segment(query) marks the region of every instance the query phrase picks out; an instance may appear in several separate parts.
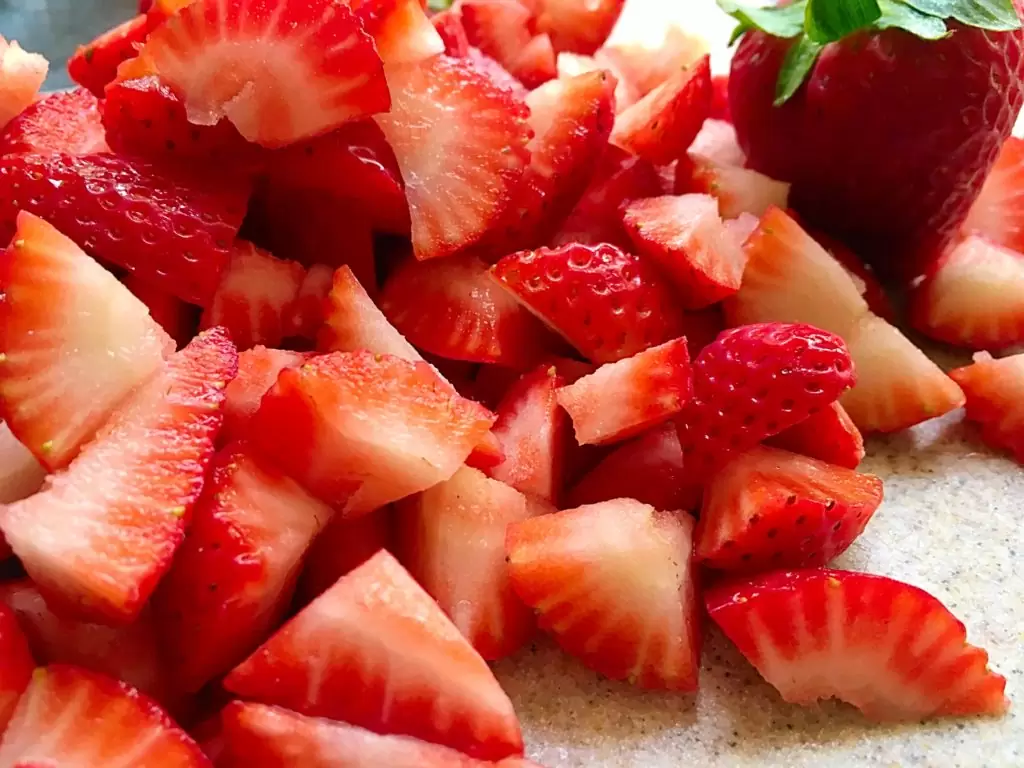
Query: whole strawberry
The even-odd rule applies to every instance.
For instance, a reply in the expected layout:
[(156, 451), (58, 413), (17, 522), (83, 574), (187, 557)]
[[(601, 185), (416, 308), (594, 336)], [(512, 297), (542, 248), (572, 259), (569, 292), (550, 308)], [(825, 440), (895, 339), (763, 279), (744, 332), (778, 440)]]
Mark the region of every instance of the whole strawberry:
[(950, 240), (965, 217), (1013, 124), (1024, 100), (1024, 36), (1013, 0), (979, 3), (974, 0), (806, 0), (768, 9), (743, 8), (731, 0), (719, 0), (721, 6), (740, 20), (743, 39), (733, 60), (730, 81), (730, 104), (739, 139), (753, 169), (793, 184), (791, 203), (809, 222), (844, 240), (891, 275), (905, 279), (918, 276), (927, 259)]

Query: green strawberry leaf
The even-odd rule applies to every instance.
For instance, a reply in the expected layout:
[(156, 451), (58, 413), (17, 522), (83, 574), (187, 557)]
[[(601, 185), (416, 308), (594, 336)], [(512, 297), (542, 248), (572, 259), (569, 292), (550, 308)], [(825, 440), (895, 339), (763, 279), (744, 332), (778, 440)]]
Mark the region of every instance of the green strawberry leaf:
[(775, 106), (783, 106), (799, 89), (808, 76), (824, 46), (804, 34), (795, 43), (787, 53), (781, 69), (776, 91)]
[(853, 33), (871, 27), (882, 15), (877, 0), (809, 0), (806, 8), (805, 29), (807, 36), (814, 41), (823, 44), (840, 40)]
[(949, 36), (950, 32), (942, 18), (926, 14), (908, 4), (901, 3), (896, 0), (878, 0), (882, 15), (875, 25), (880, 29), (901, 29), (926, 40), (937, 40)]
[(952, 17), (954, 8), (961, 0), (896, 0), (896, 4), (908, 6), (920, 12), (925, 15), (943, 19), (947, 19)]
[(717, 0), (719, 7), (739, 22), (739, 26), (733, 36), (733, 42), (749, 29), (758, 29), (774, 37), (793, 38), (804, 33), (806, 0), (801, 0), (784, 7), (754, 7), (742, 5), (734, 0)]
[(453, 0), (428, 0), (428, 9), (433, 12), (441, 12), (447, 10), (453, 4)]
[(1011, 0), (957, 0), (953, 5), (952, 18), (966, 25), (993, 31), (1009, 31), (1021, 29), (1021, 22)]

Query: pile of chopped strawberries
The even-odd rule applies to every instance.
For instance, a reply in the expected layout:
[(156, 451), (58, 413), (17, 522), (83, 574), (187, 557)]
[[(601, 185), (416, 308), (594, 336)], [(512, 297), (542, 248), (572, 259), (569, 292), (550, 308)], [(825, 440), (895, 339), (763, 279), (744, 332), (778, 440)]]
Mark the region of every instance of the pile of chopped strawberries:
[[(40, 96), (48, 62), (0, 39), (0, 331), (0, 754), (0, 766), (529, 766), (517, 713), (489, 667), (544, 633), (595, 673), (650, 689), (696, 691), (709, 618), (789, 703), (839, 697), (875, 720), (1005, 713), (1004, 682), (950, 611), (923, 590), (885, 577), (828, 568), (865, 531), (884, 500), (881, 480), (858, 471), (866, 433), (899, 431), (964, 406), (986, 441), (1024, 461), (1024, 357), (991, 357), (947, 375), (902, 332), (882, 284), (841, 237), (789, 200), (796, 187), (750, 162), (737, 81), (714, 76), (703, 42), (672, 26), (658, 46), (608, 40), (625, 0), (461, 0), (436, 14), (414, 0), (153, 0), (134, 18), (81, 47), (67, 66), (79, 88)], [(913, 326), (943, 342), (1002, 351), (1024, 339), (1024, 142), (1008, 140), (988, 178), (910, 293)]]

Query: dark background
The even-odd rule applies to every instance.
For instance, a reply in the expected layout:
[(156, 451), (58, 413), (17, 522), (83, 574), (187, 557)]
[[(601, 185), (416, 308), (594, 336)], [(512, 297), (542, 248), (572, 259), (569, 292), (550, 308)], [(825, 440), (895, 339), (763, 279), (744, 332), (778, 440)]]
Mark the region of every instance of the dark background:
[(66, 74), (66, 61), (76, 47), (116, 24), (133, 16), (137, 7), (137, 0), (0, 0), (0, 32), (5, 38), (17, 40), (24, 49), (44, 54), (50, 62), (50, 74), (46, 84), (47, 88), (62, 88), (71, 84)]

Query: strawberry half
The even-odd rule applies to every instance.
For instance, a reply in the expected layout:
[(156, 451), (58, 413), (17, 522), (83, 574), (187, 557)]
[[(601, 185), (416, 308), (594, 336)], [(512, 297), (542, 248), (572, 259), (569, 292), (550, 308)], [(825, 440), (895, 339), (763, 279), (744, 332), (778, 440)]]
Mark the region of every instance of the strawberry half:
[(218, 457), (196, 507), (188, 534), (155, 596), (154, 603), (164, 654), (177, 685), (184, 691), (195, 692), (212, 679), (227, 672), (251, 653), (279, 622), (289, 606), (302, 559), (317, 533), (327, 524), (333, 510), (304, 491), (296, 482), (253, 458), (243, 445), (234, 445)]
[(350, 353), (333, 353), (315, 358), (298, 369), (285, 369), (264, 399), (251, 424), (251, 434), (265, 455), (320, 498), (343, 507), (347, 517), (364, 514), (451, 477), (490, 428), (495, 416), (478, 404), (456, 395), (450, 385), (428, 364), (365, 351)]
[(750, 573), (780, 568), (796, 568), (825, 565), (843, 553), (864, 530), (883, 498), (882, 482), (879, 478), (774, 448), (757, 447), (733, 460), (717, 473), (706, 488), (696, 535), (695, 556), (705, 565), (723, 571)]
[(147, 308), (108, 272), (66, 237), (44, 221), (28, 213), (20, 213), (14, 240), (0, 259), (0, 403), (11, 430), (51, 472), (66, 466), (131, 391), (154, 375), (175, 344), (148, 314)]
[(16, 614), (9, 608), (0, 603), (0, 736), (5, 731), (22, 694), (28, 686), (36, 665), (27, 640), (19, 625)]
[(310, 357), (303, 353), (257, 346), (239, 353), (238, 374), (225, 388), (224, 421), (219, 438), (220, 444), (225, 445), (244, 436), (251, 418), (258, 411), (263, 397), (276, 382), (281, 371), (301, 365)]
[(863, 436), (840, 403), (835, 402), (768, 440), (768, 445), (849, 469), (856, 469), (866, 455)]
[[(676, 168), (674, 187), (676, 194), (705, 194), (713, 196), (717, 201), (722, 217), (726, 219), (735, 219), (745, 212), (761, 218), (772, 206), (785, 209), (788, 204), (790, 185), (749, 169), (732, 165), (722, 165), (695, 154), (691, 151), (689, 156), (681, 158)], [(710, 150), (706, 146), (697, 149), (706, 153)]]
[(49, 67), (47, 60), (41, 55), (24, 51), (16, 41), (9, 42), (0, 36), (0, 100), (0, 130), (12, 120), (28, 108), (37, 98), (40, 89), (45, 81)]
[(545, 248), (508, 255), (492, 268), (493, 277), (524, 305), (590, 360), (598, 363), (615, 362), (679, 336), (681, 319), (675, 298), (659, 272), (638, 257), (608, 244), (592, 246), (573, 244), (554, 249)]
[(0, 156), (0, 241), (9, 240), (14, 235), (17, 212), (22, 209), (45, 219), (95, 257), (133, 272), (184, 301), (204, 305), (212, 297), (243, 218), (249, 194), (249, 180), (231, 173), (208, 175), (112, 155), (71, 156), (63, 153), (46, 156), (31, 154)]
[(175, 725), (159, 706), (127, 684), (73, 666), (54, 665), (36, 670), (0, 745), (0, 764), (15, 766), (91, 766), (144, 765), (148, 768), (209, 768), (210, 762), (187, 734)]
[(807, 705), (832, 696), (852, 704), (874, 721), (912, 721), (930, 717), (1004, 713), (1010, 704), (1004, 695), (1005, 679), (989, 670), (987, 653), (967, 643), (965, 627), (938, 600), (921, 589), (884, 577), (825, 568), (765, 574), (749, 581), (723, 584), (709, 589), (704, 596), (710, 616), (771, 685), (790, 703)]
[[(46, 470), (23, 444), (14, 437), (6, 423), (0, 422), (0, 504), (9, 504), (23, 499), (39, 490), (46, 475)], [(0, 538), (0, 561), (9, 553), (1, 536)]]
[(576, 0), (530, 0), (535, 13), (535, 24), (538, 32), (549, 34), (556, 50), (592, 54), (604, 43), (619, 17), (625, 4), (625, 0), (597, 0), (593, 2), (580, 2)]
[(995, 244), (1017, 252), (1024, 252), (1024, 210), (1020, 198), (1020, 190), (1024, 188), (1024, 140), (1012, 135), (1003, 144), (994, 167), (988, 176), (961, 229), (965, 235), (978, 235)]
[(247, 140), (267, 147), (280, 146), (327, 132), (341, 124), (387, 110), (390, 103), (382, 62), (372, 41), (349, 6), (329, 0), (282, 0), (272, 3), (249, 0), (195, 0), (154, 30), (138, 55), (140, 70), (159, 75), (184, 101), (190, 122), (211, 126), (226, 117)]
[(0, 154), (25, 153), (49, 153), (88, 154), (108, 151), (97, 98), (87, 90), (79, 88), (71, 91), (52, 93), (42, 97), (10, 122), (0, 133)]
[(394, 270), (385, 285), (381, 295), (380, 306), (386, 317), (406, 339), (420, 349), (443, 358), (493, 364), (520, 369), (530, 367), (559, 347), (559, 343), (542, 324), (489, 276), (489, 266), (471, 253), (425, 262), (409, 258)]
[(49, 603), (68, 616), (118, 625), (134, 621), (182, 541), (190, 510), (201, 490), (214, 439), (221, 426), (225, 387), (237, 371), (237, 353), (221, 329), (199, 335), (187, 348), (171, 357), (163, 370), (124, 404), (64, 472), (53, 477), (42, 492), (6, 508), (0, 524), (4, 535)]
[(495, 759), (522, 752), (520, 728), (511, 704), (489, 668), (427, 594), (388, 552), (380, 552), (331, 588), (292, 619), (225, 679), (226, 688), (240, 696), (282, 706), (301, 713), (344, 721), (380, 732), (407, 735), (456, 748), (478, 758)]
[(967, 418), (979, 425), (984, 442), (997, 449), (1007, 451), (1019, 461), (1024, 464), (1024, 413), (1021, 408), (1024, 403), (1024, 355), (1015, 355), (996, 360), (986, 353), (976, 353), (973, 365), (953, 370), (950, 375), (963, 389), (966, 395)]
[(701, 309), (719, 302), (739, 289), (747, 257), (740, 241), (722, 221), (716, 200), (707, 195), (688, 194), (679, 197), (667, 196), (637, 200), (625, 204), (622, 213), (625, 227), (640, 254), (651, 258), (674, 281), (686, 309)]
[(119, 66), (124, 62), (137, 56), (140, 48), (146, 41), (154, 26), (155, 19), (144, 14), (140, 14), (103, 33), (86, 45), (78, 47), (68, 62), (68, 72), (72, 80), (87, 89), (99, 98), (103, 97), (105, 87), (116, 78)]
[(506, 213), (530, 157), (525, 147), (530, 138), (526, 107), (520, 99), (498, 86), (492, 78), (468, 59), (456, 59), (442, 55), (390, 74), (393, 103), (390, 113), (375, 117), (397, 158), (405, 183), (412, 223), (412, 239), (416, 258), (422, 260), (448, 255), (478, 242)]
[(513, 588), (525, 603), (537, 610), (541, 628), (552, 633), (559, 645), (592, 669), (612, 679), (627, 680), (647, 689), (696, 690), (700, 647), (700, 619), (691, 556), (693, 519), (683, 512), (661, 512), (633, 500), (623, 499), (534, 518), (509, 526), (507, 543), (508, 561)]

